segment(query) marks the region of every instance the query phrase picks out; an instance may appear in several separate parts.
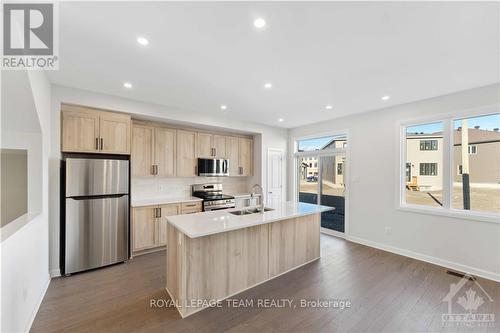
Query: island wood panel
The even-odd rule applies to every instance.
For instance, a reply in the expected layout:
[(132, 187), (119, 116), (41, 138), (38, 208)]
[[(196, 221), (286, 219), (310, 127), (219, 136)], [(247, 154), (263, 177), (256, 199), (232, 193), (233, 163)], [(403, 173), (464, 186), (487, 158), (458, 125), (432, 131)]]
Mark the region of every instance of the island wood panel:
[(154, 146), (155, 164), (158, 168), (157, 175), (162, 176), (170, 177), (175, 175), (175, 160), (176, 132), (174, 129), (162, 128), (155, 128), (154, 133)]
[[(222, 300), (293, 269), (294, 269), (320, 257), (320, 213), (304, 216), (197, 238), (188, 237), (174, 227), (168, 224), (167, 279), (167, 288), (173, 300), (177, 302), (177, 308), (183, 318), (201, 310), (206, 307), (206, 303)], [(205, 302), (204, 306), (195, 307), (191, 302), (196, 300)], [(187, 302), (190, 306), (182, 306)]]
[(170, 245), (166, 255), (167, 267), (172, 267), (175, 269), (167, 269), (166, 274), (166, 286), (172, 300), (177, 300), (177, 307), (180, 313), (182, 314), (184, 310), (185, 294), (185, 284), (182, 283), (185, 281), (185, 265), (186, 261), (185, 254), (185, 235), (169, 224), (167, 224), (167, 243)]
[(320, 257), (320, 245), (319, 241), (320, 233), (320, 214), (313, 214), (305, 216), (282, 221), (278, 223), (272, 223), (270, 226), (269, 239), (269, 273), (271, 277), (281, 274), (296, 267)]
[(130, 139), (131, 119), (131, 115), (102, 112), (100, 114), (100, 147), (101, 153), (130, 154)]
[(268, 269), (268, 248), (269, 228), (267, 224), (193, 239), (187, 237), (169, 224), (168, 229), (168, 240), (169, 248), (167, 252), (167, 289), (173, 299), (177, 301), (179, 313), (184, 317), (203, 309), (194, 307), (183, 307), (185, 301), (195, 300), (210, 301), (215, 301), (223, 299), (262, 282), (269, 278)]
[(154, 128), (152, 127), (144, 126), (133, 124), (132, 129), (132, 151), (131, 158), (132, 176), (147, 176), (153, 174), (154, 154), (154, 146), (153, 142), (154, 138)]

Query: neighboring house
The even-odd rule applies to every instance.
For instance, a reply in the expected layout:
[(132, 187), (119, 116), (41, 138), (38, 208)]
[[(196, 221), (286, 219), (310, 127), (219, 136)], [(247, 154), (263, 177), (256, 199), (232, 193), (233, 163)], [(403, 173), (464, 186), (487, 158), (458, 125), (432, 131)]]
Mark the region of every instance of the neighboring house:
[(417, 182), (421, 190), (438, 190), (442, 188), (442, 176), (443, 170), (442, 166), (443, 152), (443, 141), (442, 132), (427, 134), (419, 133), (407, 134), (406, 145), (406, 182), (411, 182), (413, 177), (417, 176)]
[[(408, 133), (406, 141), (406, 182), (412, 182), (412, 177), (417, 177), (417, 182), (421, 190), (438, 190), (442, 189), (443, 169), (443, 137), (441, 132), (431, 133), (432, 134), (414, 133)], [(500, 133), (497, 131), (482, 130), (477, 128), (469, 128), (469, 171), (471, 184), (500, 184)], [(458, 183), (462, 181), (461, 173), (462, 169), (461, 154), (461, 129), (454, 130), (453, 159), (453, 165), (454, 181)]]
[[(469, 128), (468, 134), (469, 136), (469, 166), (470, 182), (473, 184), (500, 184), (500, 132), (496, 131), (490, 131), (473, 128)], [(461, 130), (454, 130), (454, 147), (453, 151), (454, 165), (453, 171), (454, 175), (454, 182), (462, 183), (461, 140)]]
[[(326, 156), (322, 158), (324, 164), (330, 166), (334, 166), (334, 168), (328, 167), (329, 168), (324, 168), (322, 177), (324, 181), (327, 181), (337, 185), (344, 185), (345, 161), (345, 156)], [(319, 165), (317, 157), (306, 157), (302, 159), (301, 172), (301, 178), (306, 179), (310, 177), (319, 175)], [(324, 150), (336, 148), (345, 148), (347, 144), (346, 139), (333, 138), (319, 150)]]

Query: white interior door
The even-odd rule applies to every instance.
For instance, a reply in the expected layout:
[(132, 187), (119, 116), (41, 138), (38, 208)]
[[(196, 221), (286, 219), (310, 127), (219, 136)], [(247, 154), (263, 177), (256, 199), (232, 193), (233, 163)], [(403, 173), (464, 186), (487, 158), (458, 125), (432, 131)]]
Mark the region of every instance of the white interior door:
[(274, 149), (268, 149), (268, 157), (267, 190), (267, 194), (266, 205), (273, 207), (283, 200), (283, 162), (284, 154), (282, 150)]

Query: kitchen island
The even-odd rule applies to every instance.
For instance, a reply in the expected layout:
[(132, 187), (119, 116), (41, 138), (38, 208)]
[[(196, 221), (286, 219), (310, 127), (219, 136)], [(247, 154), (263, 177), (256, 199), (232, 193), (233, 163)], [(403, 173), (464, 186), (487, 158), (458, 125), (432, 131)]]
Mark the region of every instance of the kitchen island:
[(167, 217), (167, 259), (166, 288), (182, 317), (186, 317), (220, 301), (320, 258), (320, 213), (334, 208), (324, 206), (292, 202), (282, 202), (268, 212), (243, 215), (235, 215), (231, 213), (240, 209), (206, 212), (193, 214)]

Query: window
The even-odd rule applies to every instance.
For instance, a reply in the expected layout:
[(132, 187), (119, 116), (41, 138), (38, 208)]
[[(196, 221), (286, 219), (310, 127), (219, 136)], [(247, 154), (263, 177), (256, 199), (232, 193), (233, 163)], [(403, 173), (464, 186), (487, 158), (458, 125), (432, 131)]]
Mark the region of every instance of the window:
[[(498, 130), (500, 123), (500, 114), (487, 115), (453, 120), (453, 163), (459, 172), (454, 175), (451, 200), (451, 207), (457, 209), (500, 213), (500, 134)], [(462, 143), (468, 148), (464, 151), (462, 147)]]
[(297, 141), (298, 148), (298, 152), (303, 152), (321, 150), (325, 150), (338, 149), (345, 148), (347, 144), (346, 139), (346, 135), (337, 135), (335, 136), (330, 136), (315, 138), (300, 140)]
[(442, 168), (443, 158), (442, 151), (437, 148), (442, 144), (443, 136), (443, 122), (435, 122), (437, 123), (420, 124), (406, 127), (405, 153), (404, 170), (405, 174), (404, 195), (404, 201), (408, 204), (437, 207), (442, 206), (443, 188), (443, 183), (442, 174), (439, 173)]
[[(500, 113), (457, 118), (450, 117), (439, 122), (415, 124), (404, 127), (403, 159), (401, 163), (401, 200), (403, 204), (438, 207), (454, 213), (460, 210), (500, 214)], [(442, 170), (454, 170), (449, 173)], [(443, 151), (451, 152), (443, 155)], [(445, 148), (444, 142), (448, 143)]]
[(420, 175), (423, 176), (437, 176), (437, 163), (420, 163)]
[(421, 151), (432, 150), (438, 150), (438, 141), (436, 140), (421, 140), (420, 143), (420, 149)]
[(312, 167), (313, 165), (313, 163), (309, 163), (309, 167)]
[(338, 175), (342, 175), (343, 173), (343, 163), (338, 163), (337, 166), (337, 173)]

